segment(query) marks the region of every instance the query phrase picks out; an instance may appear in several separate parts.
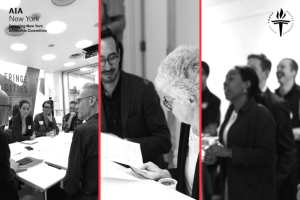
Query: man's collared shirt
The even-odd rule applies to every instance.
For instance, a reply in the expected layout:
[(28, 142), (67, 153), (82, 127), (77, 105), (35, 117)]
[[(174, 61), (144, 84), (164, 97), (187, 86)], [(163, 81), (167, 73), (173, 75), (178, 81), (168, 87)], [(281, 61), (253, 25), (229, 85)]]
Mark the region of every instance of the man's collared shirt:
[(105, 113), (106, 122), (107, 128), (108, 133), (111, 133), (116, 135), (122, 138), (123, 136), (121, 126), (121, 81), (121, 77), (120, 75), (118, 83), (114, 91), (113, 92), (111, 98), (109, 95), (104, 88), (104, 87), (101, 82), (101, 99), (103, 102)]

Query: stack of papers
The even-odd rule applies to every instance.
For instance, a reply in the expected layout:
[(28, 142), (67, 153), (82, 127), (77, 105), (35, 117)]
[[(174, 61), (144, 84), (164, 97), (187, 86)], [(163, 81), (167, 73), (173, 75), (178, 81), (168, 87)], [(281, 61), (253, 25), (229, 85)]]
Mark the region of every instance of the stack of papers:
[(30, 145), (34, 144), (38, 142), (37, 140), (27, 140), (20, 142), (24, 144), (29, 144)]

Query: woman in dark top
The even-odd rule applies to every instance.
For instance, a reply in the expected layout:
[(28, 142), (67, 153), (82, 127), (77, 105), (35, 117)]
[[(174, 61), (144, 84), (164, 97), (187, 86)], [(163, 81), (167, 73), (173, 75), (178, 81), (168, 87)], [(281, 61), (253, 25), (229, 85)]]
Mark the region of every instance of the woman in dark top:
[(23, 100), (19, 102), (19, 107), (20, 111), (16, 116), (12, 118), (12, 142), (16, 142), (16, 141), (20, 142), (26, 140), (31, 140), (35, 139), (34, 129), (33, 122), (33, 118), (30, 114), (29, 116), (30, 104), (27, 100)]
[(42, 106), (43, 108), (43, 112), (36, 115), (34, 119), (34, 124), (37, 138), (38, 137), (43, 136), (47, 136), (56, 135), (59, 133), (59, 129), (56, 123), (56, 121), (53, 115), (52, 114), (53, 104), (49, 101), (45, 101)]
[(275, 135), (275, 123), (271, 114), (265, 107), (259, 104), (262, 99), (261, 92), (259, 88), (259, 80), (254, 70), (248, 67), (236, 67), (229, 71), (224, 82), (224, 88), (226, 99), (231, 102), (220, 130), (219, 137), (219, 143), (213, 145), (206, 150), (204, 161), (208, 164), (220, 164), (221, 177), (224, 199), (235, 200), (273, 200), (275, 192)]

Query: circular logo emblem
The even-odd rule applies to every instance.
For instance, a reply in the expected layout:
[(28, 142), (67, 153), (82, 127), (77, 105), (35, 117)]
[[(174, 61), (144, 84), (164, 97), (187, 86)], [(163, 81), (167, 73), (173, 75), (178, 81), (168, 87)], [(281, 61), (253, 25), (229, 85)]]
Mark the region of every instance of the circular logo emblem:
[(276, 34), (279, 34), (281, 38), (281, 36), (286, 34), (289, 32), (290, 32), (294, 25), (294, 21), (293, 17), (289, 11), (284, 11), (281, 9), (279, 13), (277, 10), (277, 13), (272, 12), (269, 17), (268, 19), (268, 23), (270, 30)]

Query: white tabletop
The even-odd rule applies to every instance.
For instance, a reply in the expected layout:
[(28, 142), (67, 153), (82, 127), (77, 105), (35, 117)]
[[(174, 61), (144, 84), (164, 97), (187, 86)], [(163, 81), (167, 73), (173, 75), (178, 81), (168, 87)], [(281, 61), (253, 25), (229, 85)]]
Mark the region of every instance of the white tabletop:
[[(17, 142), (9, 145), (11, 152), (11, 158), (17, 161), (28, 156), (38, 159), (44, 160), (44, 162), (40, 164), (30, 168), (27, 171), (21, 172), (17, 174), (21, 181), (41, 191), (44, 191), (64, 178), (68, 164), (68, 158), (73, 135), (72, 133), (68, 133), (60, 132), (60, 134), (52, 138), (50, 137), (40, 137), (35, 139), (37, 143), (30, 145)], [(45, 162), (49, 162), (62, 169), (58, 169), (47, 165)], [(33, 150), (29, 151), (25, 147), (29, 146), (33, 148)]]
[[(166, 189), (161, 185), (155, 181), (147, 179), (133, 172), (129, 169), (117, 164), (110, 161), (105, 161), (101, 160), (101, 199), (106, 200), (117, 200), (122, 199), (141, 200), (139, 199), (147, 200), (151, 200), (155, 199), (160, 200), (191, 200), (193, 199), (175, 190)], [(114, 175), (113, 178), (109, 178), (113, 172)], [(133, 178), (128, 178), (129, 175)]]

